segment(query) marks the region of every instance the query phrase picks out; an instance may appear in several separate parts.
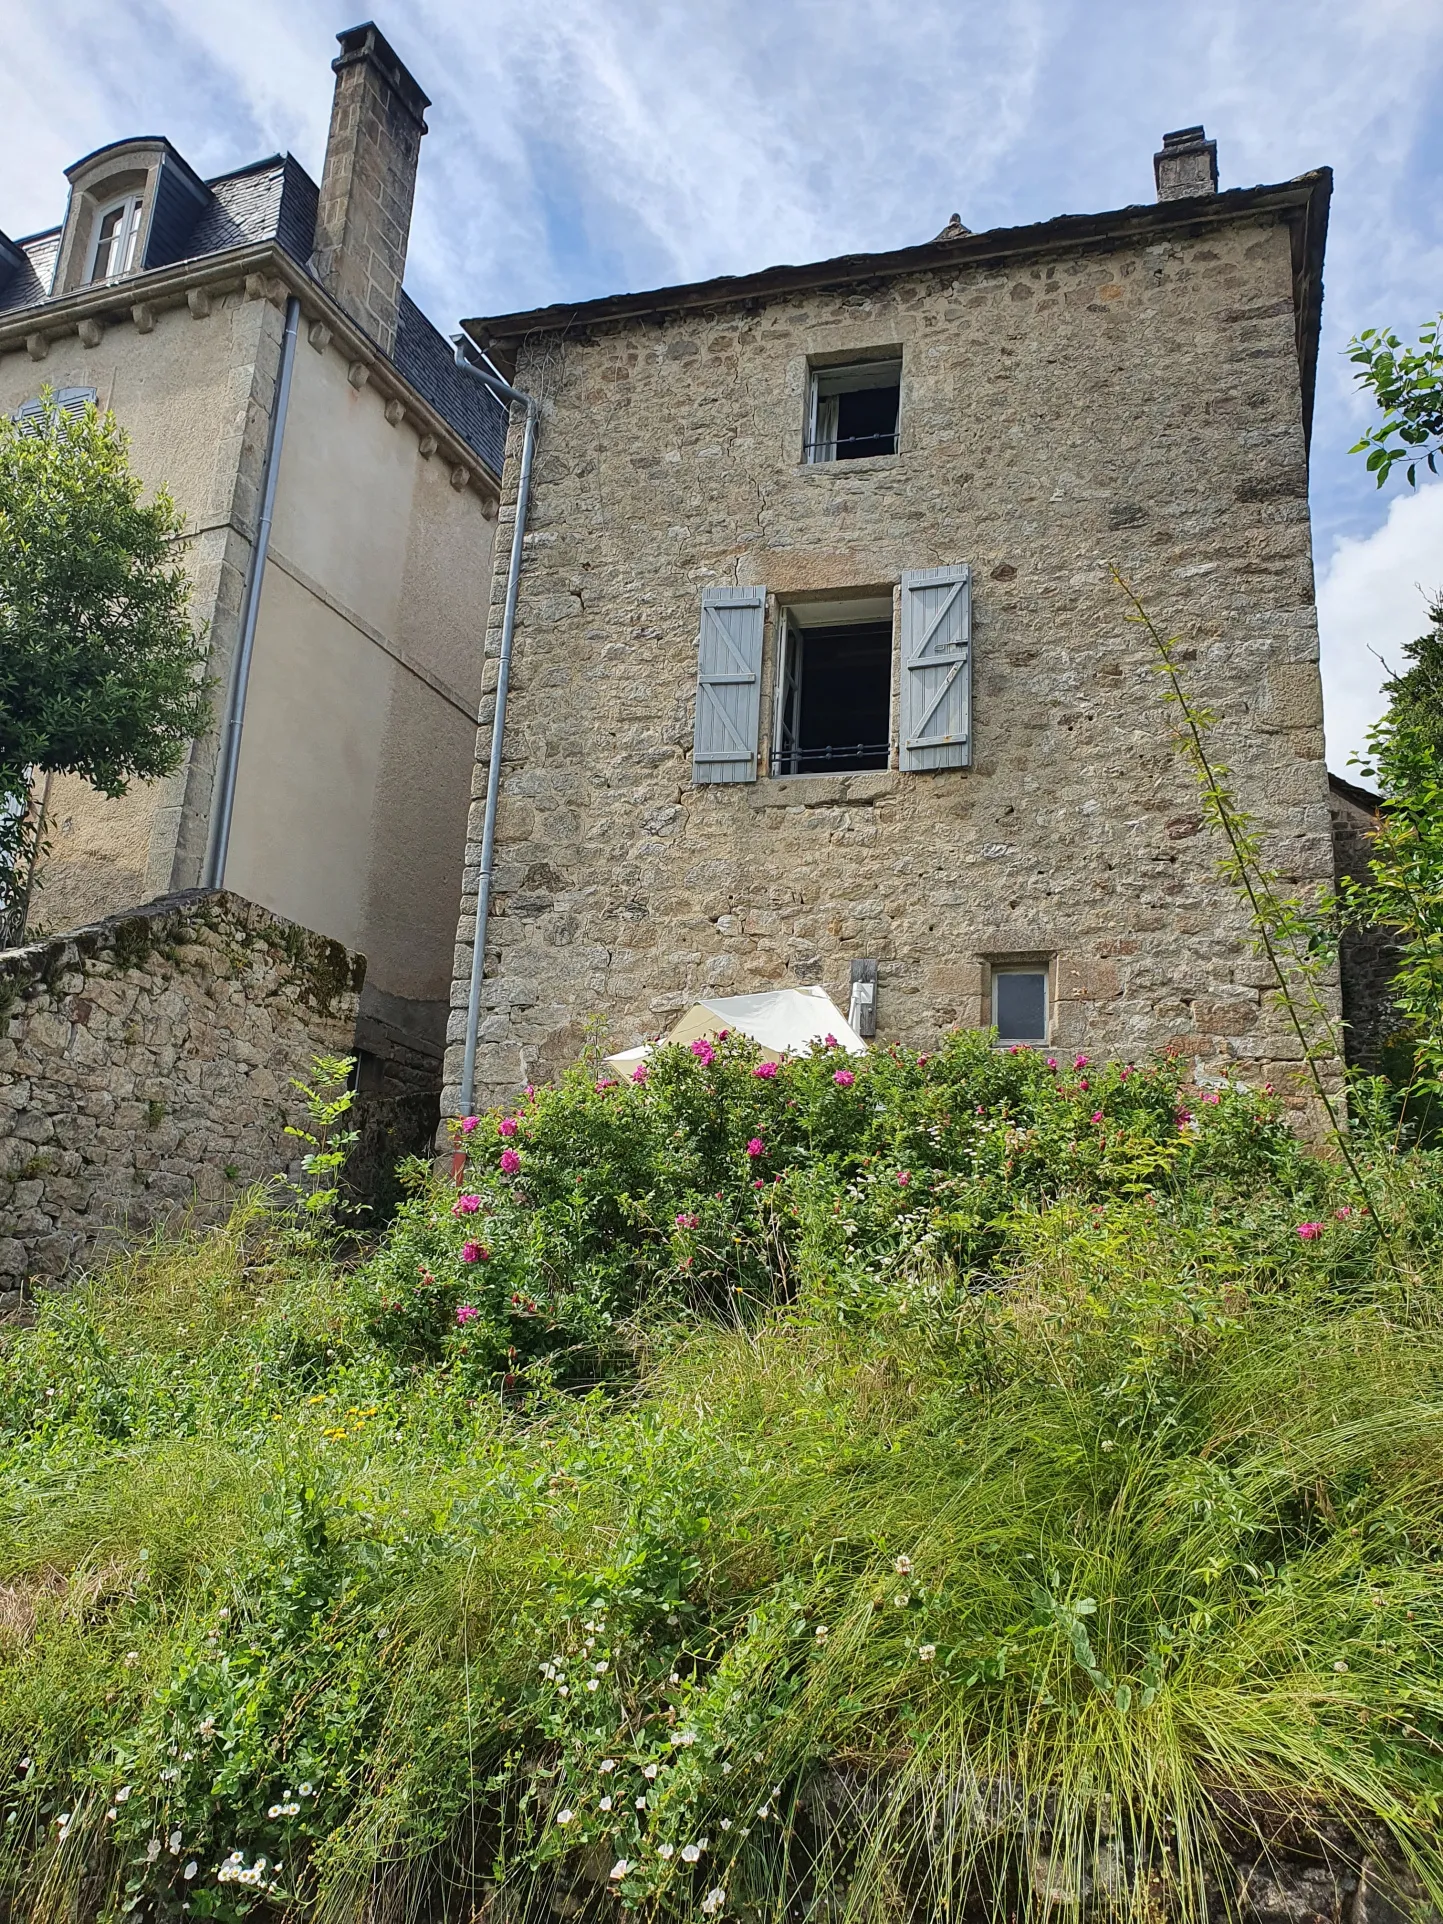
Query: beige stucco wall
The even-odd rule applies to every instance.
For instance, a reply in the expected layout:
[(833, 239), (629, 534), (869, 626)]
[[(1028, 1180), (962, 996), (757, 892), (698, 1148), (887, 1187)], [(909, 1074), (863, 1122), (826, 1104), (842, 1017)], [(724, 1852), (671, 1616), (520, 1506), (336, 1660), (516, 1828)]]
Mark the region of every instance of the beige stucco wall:
[[(949, 1025), (985, 1022), (988, 958), (1053, 956), (1055, 1046), (1127, 1057), (1172, 1044), (1217, 1069), (1285, 1080), (1298, 1048), (1275, 1009), (1171, 731), (1148, 650), (1107, 570), (1116, 560), (1185, 650), (1186, 674), (1220, 720), (1216, 744), (1283, 871), (1303, 888), (1329, 881), (1331, 857), (1289, 232), (1265, 213), (1207, 231), (1052, 257), (939, 268), (865, 285), (535, 339), (519, 356), (516, 383), (546, 396), (518, 624), (479, 1055), (481, 1099), (499, 1100), (574, 1055), (584, 1017), (599, 1011), (616, 1046), (656, 1034), (697, 995), (820, 979), (845, 1007), (850, 959), (879, 958), (878, 1039), (922, 1044)], [(905, 569), (967, 561), (974, 581), (974, 764), (969, 770), (807, 777), (693, 788), (690, 761), (700, 594), (710, 584), (762, 584), (774, 596), (850, 588), (891, 591)], [(809, 358), (895, 346), (904, 351), (900, 454), (822, 467), (800, 466)], [(451, 1018), (447, 1106), (455, 1108), (481, 827), (473, 806)], [(761, 712), (769, 718), (775, 614), (769, 617)], [(502, 503), (515, 496), (515, 428)]]
[(373, 388), (352, 386), (346, 360), (332, 348), (314, 349), (304, 331), (296, 356), (246, 710), (226, 885), (367, 955), (369, 988), (412, 1001), (444, 1001), (447, 994), (469, 791), (494, 522), (475, 488), (452, 486), (452, 468), (442, 455), (423, 456), (414, 426), (387, 421), (384, 400)]
[[(191, 537), (178, 552), (193, 577), (192, 614), (211, 639), (212, 674), (221, 679), (228, 665), (255, 508), (255, 490), (280, 339), (280, 320), (274, 305), (236, 293), (215, 297), (207, 314), (197, 319), (186, 306), (156, 311), (148, 333), (129, 323), (107, 326), (97, 346), (87, 347), (74, 335), (55, 340), (45, 358), (35, 363), (23, 350), (0, 354), (0, 407), (11, 413), (45, 386), (95, 388), (99, 406), (111, 408), (129, 436), (132, 465), (150, 488), (164, 486), (178, 502)], [(54, 777), (46, 810), (51, 851), (32, 904), (31, 925), (56, 930), (79, 926), (198, 880), (214, 738), (198, 744), (192, 760), (170, 780), (136, 784), (123, 799), (109, 800), (76, 777)]]

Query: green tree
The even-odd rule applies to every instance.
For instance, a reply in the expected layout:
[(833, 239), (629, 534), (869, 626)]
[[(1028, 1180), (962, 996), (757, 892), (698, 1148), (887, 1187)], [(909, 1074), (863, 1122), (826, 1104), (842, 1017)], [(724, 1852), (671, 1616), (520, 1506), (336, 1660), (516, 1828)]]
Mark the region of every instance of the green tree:
[[(1429, 610), (1429, 631), (1403, 648), (1407, 669), (1382, 684), (1390, 702), (1387, 719), (1390, 739), (1404, 731), (1429, 751), (1438, 771), (1443, 774), (1443, 592), (1438, 593)], [(1401, 768), (1391, 771), (1393, 787), (1404, 772)], [(1388, 779), (1387, 770), (1380, 770), (1380, 779)]]
[(143, 502), (141, 479), (130, 470), (127, 438), (113, 416), (91, 405), (75, 416), (56, 408), (47, 389), (40, 412), (18, 423), (0, 414), (0, 922), (14, 923), (32, 862), (38, 826), (29, 802), (36, 772), (79, 774), (108, 796), (122, 796), (133, 779), (165, 776), (178, 769), (188, 744), (210, 720), (203, 638), (189, 619), (190, 582), (176, 555), (184, 517), (164, 489)]
[(1385, 418), (1356, 444), (1350, 452), (1367, 454), (1367, 467), (1382, 488), (1394, 467), (1406, 462), (1406, 480), (1415, 487), (1420, 460), (1436, 474), (1438, 457), (1443, 453), (1443, 318), (1422, 326), (1417, 347), (1406, 347), (1391, 330), (1367, 328), (1350, 342), (1350, 358), (1359, 370), (1356, 380), (1373, 394)]

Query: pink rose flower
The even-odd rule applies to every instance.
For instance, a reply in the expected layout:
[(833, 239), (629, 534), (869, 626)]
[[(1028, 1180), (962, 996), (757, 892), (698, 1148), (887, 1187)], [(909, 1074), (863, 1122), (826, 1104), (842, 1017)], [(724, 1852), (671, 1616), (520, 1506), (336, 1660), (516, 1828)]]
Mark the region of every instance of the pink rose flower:
[(463, 1216), (476, 1213), (481, 1207), (482, 1198), (475, 1194), (465, 1194), (458, 1197), (452, 1207), (453, 1217), (459, 1218)]
[(1296, 1226), (1296, 1234), (1305, 1242), (1315, 1240), (1322, 1235), (1322, 1224), (1318, 1222), (1305, 1222)]
[(898, 1173), (897, 1181), (900, 1186), (909, 1186), (911, 1179), (911, 1175), (909, 1171), (903, 1170)]
[(710, 1066), (715, 1059), (715, 1053), (709, 1041), (704, 1038), (699, 1038), (690, 1044), (690, 1052), (705, 1066)]
[(1091, 1121), (1095, 1124), (1103, 1121), (1103, 1112), (1099, 1110), (1092, 1112)]
[(1076, 1057), (1073, 1065), (1075, 1069), (1080, 1069), (1088, 1065), (1089, 1058), (1084, 1054), (1080, 1054)]
[(513, 1137), (517, 1134), (519, 1125), (515, 1117), (505, 1117), (500, 1120), (497, 1126), (499, 1135), (504, 1138)]
[(764, 1062), (755, 1067), (752, 1073), (755, 1078), (765, 1080), (770, 1080), (775, 1078), (778, 1072), (778, 1065), (773, 1062)]
[(1353, 1212), (1352, 1206), (1342, 1206), (1335, 1211), (1336, 1218), (1340, 1220), (1345, 1220), (1349, 1218)]
[(462, 1132), (468, 1135), (474, 1132), (478, 1126), (479, 1119), (474, 1114), (463, 1119), (461, 1123)]
[(676, 1214), (675, 1221), (677, 1227), (692, 1230), (697, 1229), (700, 1225), (700, 1219), (697, 1215), (685, 1212)]
[(1047, 1067), (1051, 1070), (1056, 1071), (1058, 1067), (1058, 1063), (1056, 1058), (1049, 1057), (1047, 1060)]
[(501, 1172), (505, 1175), (514, 1175), (518, 1173), (521, 1167), (520, 1157), (514, 1149), (508, 1147), (502, 1151), (500, 1162)]
[(463, 1246), (461, 1253), (461, 1259), (464, 1263), (473, 1264), (490, 1260), (490, 1250), (476, 1241), (467, 1241)]
[(838, 1041), (835, 1035), (828, 1033), (824, 1038), (824, 1048), (831, 1049), (838, 1047)]
[(1186, 1109), (1179, 1109), (1176, 1113), (1176, 1120), (1179, 1128), (1185, 1127), (1193, 1121), (1192, 1113)]
[(849, 1088), (855, 1083), (855, 1076), (852, 1071), (845, 1069), (836, 1072), (833, 1077), (834, 1082), (838, 1087)]
[(458, 1325), (463, 1327), (473, 1321), (478, 1320), (479, 1312), (472, 1304), (464, 1303), (456, 1308), (456, 1321)]
[(634, 1084), (640, 1085), (645, 1084), (648, 1078), (648, 1067), (644, 1061), (637, 1064), (632, 1073), (631, 1079)]
[(766, 1154), (764, 1142), (759, 1138), (752, 1138), (747, 1145), (747, 1153), (750, 1158), (755, 1159), (761, 1157)]

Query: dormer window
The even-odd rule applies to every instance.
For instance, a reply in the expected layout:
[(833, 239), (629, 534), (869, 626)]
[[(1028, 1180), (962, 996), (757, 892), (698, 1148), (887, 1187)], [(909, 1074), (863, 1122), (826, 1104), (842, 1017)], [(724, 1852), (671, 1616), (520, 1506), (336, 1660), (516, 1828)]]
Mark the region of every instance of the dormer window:
[(86, 277), (92, 283), (114, 279), (132, 271), (142, 220), (144, 201), (141, 195), (130, 195), (102, 209), (96, 216), (89, 271)]

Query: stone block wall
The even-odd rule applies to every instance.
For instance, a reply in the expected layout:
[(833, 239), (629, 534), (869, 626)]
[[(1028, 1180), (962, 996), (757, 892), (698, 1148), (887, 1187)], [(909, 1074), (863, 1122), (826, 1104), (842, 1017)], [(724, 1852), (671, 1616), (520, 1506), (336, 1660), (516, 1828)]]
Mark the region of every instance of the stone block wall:
[[(820, 981), (845, 1007), (852, 959), (878, 959), (877, 1042), (922, 1045), (950, 1026), (987, 1023), (989, 970), (997, 961), (1048, 959), (1054, 975), (1054, 1047), (1129, 1058), (1171, 1046), (1211, 1070), (1290, 1087), (1301, 1052), (1276, 1006), (1172, 728), (1150, 644), (1109, 572), (1119, 566), (1178, 649), (1192, 694), (1219, 718), (1212, 746), (1265, 835), (1269, 861), (1306, 894), (1332, 882), (1292, 232), (1277, 213), (1219, 200), (1186, 205), (1177, 231), (878, 276), (876, 280), (611, 319), (521, 340), (515, 381), (544, 402), (518, 614), (480, 1037), (478, 1101), (501, 1101), (575, 1055), (584, 1018), (600, 1013), (614, 1048), (654, 1035), (697, 996)], [(758, 584), (769, 592), (760, 702), (765, 735), (773, 709), (778, 608), (793, 599), (894, 596), (904, 571), (962, 562), (973, 571), (973, 765), (911, 774), (892, 768), (694, 787), (691, 760), (701, 594), (709, 587)], [(809, 467), (802, 460), (810, 367), (887, 349), (903, 361), (898, 453)], [(445, 1110), (456, 1107), (486, 776), (490, 714), (483, 719), (453, 991)], [(520, 430), (512, 424), (488, 648), (496, 648)]]
[[(1392, 981), (1400, 958), (1397, 943), (1385, 929), (1346, 929), (1340, 945), (1341, 997), (1348, 1065), (1371, 1075), (1382, 1071), (1386, 1044), (1402, 1026), (1392, 995)], [(1330, 776), (1335, 872), (1339, 883), (1346, 877), (1363, 884), (1370, 880), (1369, 847), (1382, 799), (1338, 776)]]
[(0, 1294), (16, 1291), (27, 1277), (56, 1278), (128, 1237), (192, 1212), (201, 1222), (221, 1221), (246, 1185), (296, 1164), (298, 1146), (283, 1130), (304, 1113), (289, 1078), (306, 1074), (314, 1054), (350, 1052), (365, 962), (340, 946), (229, 893), (197, 890), (175, 895), (75, 932), (0, 954)]

